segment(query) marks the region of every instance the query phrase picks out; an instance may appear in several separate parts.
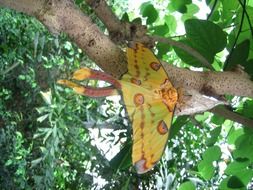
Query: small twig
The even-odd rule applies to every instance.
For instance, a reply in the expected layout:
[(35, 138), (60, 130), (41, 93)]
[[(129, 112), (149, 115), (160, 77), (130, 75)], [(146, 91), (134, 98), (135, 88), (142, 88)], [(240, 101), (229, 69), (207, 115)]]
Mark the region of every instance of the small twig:
[(16, 62), (18, 63), (15, 63), (8, 68), (6, 70), (1, 73), (1, 75), (5, 75), (10, 72), (10, 71), (14, 69), (19, 65), (20, 65), (21, 62)]
[(105, 0), (95, 1), (97, 0), (85, 0), (85, 1), (94, 11), (98, 17), (105, 25), (109, 32), (110, 31), (116, 31), (122, 29), (121, 27), (120, 29), (121, 23), (121, 22), (118, 18), (113, 12), (111, 8), (110, 8)]
[(94, 122), (83, 122), (85, 128), (89, 129), (93, 128), (104, 129), (112, 129), (117, 130), (121, 129), (119, 125), (116, 124), (111, 122), (107, 122), (99, 123), (99, 124), (93, 121)]
[(243, 13), (244, 11), (248, 21), (248, 23), (250, 27), (252, 38), (253, 36), (253, 27), (252, 27), (250, 18), (245, 6), (241, 1), (242, 0), (238, 0), (243, 9)]
[(246, 0), (244, 0), (243, 5), (242, 4), (243, 8), (244, 6), (243, 11), (240, 24), (238, 32), (233, 45), (231, 49), (231, 51), (227, 57), (227, 58), (224, 65), (224, 70), (226, 70), (228, 65), (228, 62), (231, 56), (232, 55), (238, 40), (241, 32), (242, 30), (243, 23), (245, 14), (245, 10)]
[[(97, 2), (93, 0), (85, 0), (93, 9), (96, 13), (97, 15), (102, 21), (105, 25), (109, 31), (114, 31), (114, 32), (118, 31), (118, 35), (119, 33), (122, 38), (128, 38), (126, 37), (130, 35), (126, 33), (130, 31), (125, 30), (126, 27), (125, 27), (124, 23), (120, 22), (119, 20), (112, 11), (104, 0)], [(194, 57), (202, 63), (204, 67), (211, 69), (209, 70), (214, 70), (213, 68), (206, 58), (204, 57), (198, 52), (194, 49), (185, 44), (169, 39), (157, 36), (150, 36), (143, 34), (143, 31), (135, 31), (136, 36), (132, 36), (132, 39), (138, 40), (138, 35), (136, 34), (142, 33), (141, 37), (144, 39), (146, 37), (153, 41), (155, 40), (160, 42), (167, 43), (171, 45), (179, 48), (182, 49)], [(143, 30), (143, 27), (136, 27), (136, 30)], [(118, 38), (117, 41), (121, 41)]]
[(177, 38), (181, 38), (186, 36), (185, 33), (184, 35), (180, 35), (170, 36), (170, 39)]
[(223, 29), (229, 29), (235, 27), (237, 27), (238, 23), (236, 23), (226, 26), (224, 26)]
[(196, 120), (194, 116), (190, 116), (190, 118), (189, 116), (190, 120), (192, 123), (193, 124), (197, 127), (202, 129), (203, 127), (200, 122)]
[(253, 129), (253, 120), (247, 118), (234, 112), (230, 111), (227, 107), (223, 106), (218, 106), (210, 110), (213, 113), (235, 122), (239, 123), (247, 127), (249, 127)]
[(185, 44), (171, 39), (158, 36), (149, 36), (154, 39), (152, 40), (158, 41), (162, 43), (167, 43), (171, 45), (179, 48), (182, 49), (188, 53), (193, 56), (200, 61), (203, 65), (204, 66), (210, 69), (210, 70), (214, 70), (213, 68), (206, 58), (204, 57), (197, 51), (193, 48)]
[(215, 0), (215, 1), (212, 7), (211, 11), (207, 17), (207, 20), (209, 20), (209, 19), (212, 15), (212, 14), (214, 11), (216, 7), (218, 0)]

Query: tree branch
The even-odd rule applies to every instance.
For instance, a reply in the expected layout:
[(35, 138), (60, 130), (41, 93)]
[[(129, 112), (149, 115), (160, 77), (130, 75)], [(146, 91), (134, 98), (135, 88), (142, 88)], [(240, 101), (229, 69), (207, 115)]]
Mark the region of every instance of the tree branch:
[[(127, 63), (126, 54), (102, 32), (99, 29), (96, 25), (92, 23), (89, 17), (85, 15), (76, 7), (72, 1), (66, 0), (59, 1), (55, 0), (0, 0), (0, 6), (8, 7), (28, 14), (34, 16), (42, 22), (51, 31), (55, 33), (64, 32), (68, 34), (91, 59), (107, 73), (117, 78), (118, 78), (127, 71)], [(253, 82), (243, 74), (238, 72), (197, 72), (175, 67), (164, 62), (161, 64), (163, 64), (173, 84), (177, 87), (182, 87), (188, 89), (195, 89), (196, 91), (204, 93), (205, 95), (218, 97), (225, 94), (240, 96), (247, 96), (253, 98)], [(107, 11), (111, 9), (105, 8), (106, 5), (104, 0), (97, 1), (87, 0), (86, 1), (91, 2), (101, 15), (108, 15), (103, 17), (105, 18), (110, 17), (110, 14), (113, 18), (110, 23), (104, 20), (106, 26), (114, 30), (118, 28), (124, 28), (120, 30), (125, 37), (124, 40), (143, 40), (147, 42), (152, 42), (153, 39), (146, 35), (146, 31), (144, 26), (139, 26), (127, 23), (122, 24), (114, 17), (112, 13), (102, 14), (102, 10)], [(95, 6), (94, 2), (100, 2), (99, 5)], [(100, 6), (104, 5), (104, 9)]]
[(194, 89), (208, 96), (216, 97), (221, 96), (227, 94), (237, 96), (244, 96), (248, 97), (253, 98), (253, 83), (248, 76), (248, 75), (241, 71), (236, 71), (214, 72), (210, 71), (202, 72), (187, 70), (189, 69), (178, 68), (169, 64), (166, 62), (162, 62), (163, 65), (171, 80), (176, 87), (182, 87), (188, 89)]
[(249, 26), (250, 28), (252, 38), (253, 36), (253, 27), (252, 26), (250, 17), (246, 9), (246, 5), (245, 5), (240, 1), (242, 0), (238, 0), (243, 9), (243, 12), (245, 12), (245, 16), (246, 15)]
[[(239, 29), (234, 42), (230, 52), (229, 55), (228, 55), (226, 60), (224, 64), (224, 70), (227, 70), (229, 60), (235, 49), (235, 47), (236, 45), (242, 30), (243, 22), (244, 22), (245, 9), (243, 9), (244, 11), (243, 11), (240, 24)], [(244, 8), (246, 4), (246, 0), (244, 0), (243, 6)]]
[(107, 4), (106, 4), (105, 0), (95, 1), (97, 0), (86, 0), (86, 3), (90, 5), (93, 9), (98, 17), (106, 26), (111, 35), (111, 36), (115, 42), (119, 43), (120, 42), (124, 42), (125, 40), (129, 40), (138, 41), (144, 43), (149, 43), (153, 44), (156, 41), (163, 42), (161, 43), (166, 43), (179, 48), (185, 51), (197, 59), (202, 63), (204, 67), (211, 69), (209, 70), (214, 70), (211, 65), (207, 60), (205, 57), (204, 57), (197, 51), (191, 47), (187, 45), (168, 38), (165, 38), (157, 36), (153, 36), (147, 35), (147, 30), (145, 26), (133, 24), (126, 23), (122, 23), (114, 14)]
[(85, 1), (94, 11), (98, 17), (105, 25), (109, 32), (112, 31), (116, 31), (120, 30), (119, 26), (121, 26), (121, 22), (120, 21), (112, 11), (111, 9), (104, 0), (96, 1), (98, 0), (85, 0)]
[(249, 119), (234, 112), (230, 111), (227, 107), (223, 106), (218, 106), (210, 110), (213, 113), (223, 117), (230, 120), (241, 124), (245, 126), (249, 127), (253, 129), (253, 120)]
[(215, 0), (213, 4), (212, 8), (208, 16), (207, 15), (207, 20), (209, 20), (215, 10), (218, 0)]
[(168, 38), (164, 38), (159, 36), (151, 36), (149, 37), (153, 39), (153, 40), (158, 41), (164, 43), (170, 44), (172, 46), (177, 47), (183, 50), (194, 57), (200, 61), (204, 67), (211, 69), (209, 70), (214, 70), (213, 68), (206, 58), (204, 57), (197, 51), (193, 48), (185, 44)]
[(51, 32), (56, 33), (64, 32), (68, 34), (73, 41), (78, 44), (78, 45), (89, 57), (93, 61), (106, 72), (117, 78), (127, 71), (126, 57), (124, 52), (115, 44), (104, 34), (100, 30), (90, 19), (89, 17), (85, 15), (74, 5), (73, 1), (65, 0), (58, 1), (54, 0), (0, 0), (0, 6), (14, 9), (18, 11), (24, 12), (30, 15), (35, 17), (43, 23)]
[(83, 122), (85, 128), (89, 129), (90, 128), (108, 129), (110, 129), (119, 130), (123, 128), (119, 127), (121, 126), (117, 124), (112, 122), (105, 122), (98, 124), (96, 122), (92, 121), (88, 122)]
[[(204, 93), (208, 87), (208, 94), (209, 96), (214, 94), (218, 96), (221, 95), (228, 94), (240, 96), (244, 96), (253, 97), (253, 83), (246, 77), (236, 72), (195, 72), (183, 69), (174, 67), (165, 63), (164, 66), (168, 74), (175, 85), (187, 88), (192, 88), (201, 91)], [(95, 11), (100, 19), (105, 23), (109, 31), (111, 27), (112, 28), (119, 31), (120, 36), (124, 37), (124, 40), (129, 40), (130, 36), (136, 40), (142, 40), (145, 42), (152, 42), (154, 39), (158, 41), (167, 43), (173, 46), (183, 49), (195, 57), (205, 66), (211, 69), (210, 63), (198, 52), (184, 44), (182, 44), (173, 40), (159, 37), (155, 36), (155, 37), (148, 36), (146, 33), (145, 28), (141, 27), (136, 27), (136, 25), (128, 26), (130, 25), (126, 23), (122, 23), (118, 20), (116, 16), (112, 16), (112, 19), (103, 15), (114, 15), (112, 11), (105, 2), (104, 0), (100, 0), (98, 6), (93, 6)], [(87, 3), (96, 2), (95, 0), (86, 0)], [(102, 5), (105, 8), (101, 8)], [(129, 27), (129, 30), (125, 29)]]

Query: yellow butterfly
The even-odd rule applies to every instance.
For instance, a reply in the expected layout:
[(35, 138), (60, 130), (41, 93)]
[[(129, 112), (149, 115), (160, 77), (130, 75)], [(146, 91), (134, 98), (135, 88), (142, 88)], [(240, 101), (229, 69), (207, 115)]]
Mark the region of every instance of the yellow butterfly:
[(73, 74), (73, 79), (79, 81), (86, 79), (94, 79), (103, 80), (112, 84), (112, 86), (103, 88), (95, 88), (84, 86), (68, 80), (60, 80), (57, 82), (72, 88), (78, 93), (86, 96), (97, 97), (113, 95), (118, 94), (118, 90), (121, 91), (129, 118), (132, 124), (133, 134), (132, 162), (136, 169), (137, 173), (141, 174), (146, 172), (153, 168), (156, 163), (160, 160), (166, 146), (169, 134), (169, 130), (172, 122), (173, 113), (178, 99), (178, 93), (170, 81), (163, 67), (151, 50), (150, 50), (140, 43), (135, 43), (134, 48), (127, 48), (128, 71), (119, 81), (106, 73), (85, 68), (78, 70)]

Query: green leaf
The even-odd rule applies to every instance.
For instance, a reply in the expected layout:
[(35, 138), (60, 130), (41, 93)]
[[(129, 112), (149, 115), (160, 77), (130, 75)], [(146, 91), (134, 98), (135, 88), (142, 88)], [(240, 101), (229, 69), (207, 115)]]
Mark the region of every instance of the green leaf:
[(221, 151), (219, 146), (212, 146), (214, 147), (209, 147), (203, 154), (202, 156), (204, 161), (205, 160), (207, 162), (211, 162), (219, 160), (221, 156)]
[(11, 159), (7, 160), (7, 163), (6, 161), (5, 166), (9, 166), (13, 164), (13, 160), (9, 160)]
[(231, 127), (233, 128), (230, 130), (227, 140), (228, 138), (228, 143), (230, 144), (234, 144), (238, 137), (239, 137), (244, 134), (243, 128), (238, 128), (237, 130), (235, 127)]
[(209, 118), (209, 113), (205, 112), (206, 113), (200, 114), (195, 115), (195, 119), (200, 122), (204, 122), (205, 120)]
[(242, 111), (243, 115), (249, 118), (253, 119), (253, 100), (246, 100), (243, 105), (243, 110)]
[(174, 33), (176, 30), (177, 26), (177, 22), (174, 16), (170, 15), (166, 15), (164, 18), (165, 23), (167, 24), (170, 30), (170, 33)]
[(250, 182), (252, 180), (253, 174), (253, 170), (251, 169), (242, 169), (240, 166), (237, 171), (238, 172), (234, 171), (235, 174), (231, 176), (230, 176), (221, 182), (220, 187), (223, 187), (220, 189), (226, 189), (226, 187), (233, 189), (236, 189), (241, 188), (246, 189), (246, 187)]
[(245, 185), (241, 182), (240, 178), (239, 180), (236, 176), (231, 176), (228, 181), (227, 186), (230, 188), (234, 189), (239, 188), (243, 188), (244, 186)]
[(209, 180), (213, 177), (215, 173), (215, 169), (212, 163), (213, 162), (209, 162), (205, 160), (201, 160), (198, 165), (198, 169), (199, 173), (204, 179)]
[(110, 166), (115, 170), (117, 171), (118, 170), (123, 169), (123, 170), (131, 166), (132, 162), (131, 163), (131, 159), (132, 143), (125, 143), (124, 147), (123, 147), (117, 155), (112, 158), (110, 162)]
[(121, 21), (128, 22), (129, 22), (129, 17), (127, 12), (126, 12), (122, 15), (121, 20)]
[[(222, 29), (217, 25), (209, 21), (193, 19), (190, 19), (185, 22), (186, 36), (186, 38), (179, 41), (193, 48), (197, 51), (209, 61), (209, 63), (213, 63), (214, 59), (214, 56), (219, 52), (225, 48), (226, 44), (226, 33), (222, 31)], [(180, 58), (186, 63), (195, 66), (200, 67), (198, 66), (203, 66), (198, 60), (181, 49), (174, 47), (175, 51)]]
[(190, 181), (188, 181), (183, 183), (179, 186), (178, 190), (195, 190), (196, 189), (194, 184)]
[(20, 75), (17, 77), (21, 80), (25, 80), (26, 78), (26, 76), (24, 75)]
[(249, 51), (250, 41), (247, 39), (236, 46), (234, 50), (232, 50), (232, 51), (226, 62), (225, 67), (224, 65), (224, 70), (231, 70), (234, 66), (238, 64), (245, 65), (245, 63), (247, 60), (249, 53)]
[(176, 136), (178, 132), (179, 132), (182, 127), (183, 126), (187, 123), (188, 119), (188, 116), (178, 116), (176, 120), (172, 125), (170, 133), (169, 138), (174, 138), (175, 134)]
[(40, 91), (40, 93), (42, 97), (46, 104), (51, 105), (52, 103), (52, 95), (51, 90), (50, 90), (46, 92)]
[(143, 17), (147, 17), (147, 22), (146, 22), (147, 24), (151, 24), (155, 22), (158, 17), (158, 13), (156, 9), (154, 7), (150, 2), (146, 2), (142, 4), (140, 8), (140, 12)]
[(190, 4), (186, 6), (187, 8), (187, 13), (183, 14), (181, 18), (183, 22), (184, 21), (185, 21), (189, 19), (193, 19), (198, 18), (193, 15), (195, 14), (199, 11), (199, 7), (195, 4)]
[(227, 21), (228, 22), (230, 23), (232, 21), (232, 17), (234, 14), (234, 13), (230, 11), (232, 10), (239, 10), (237, 9), (240, 5), (238, 1), (224, 0), (222, 0), (221, 3), (222, 3), (222, 7), (223, 9), (221, 13), (222, 13), (222, 19), (224, 19), (224, 23), (225, 25)]
[(206, 4), (209, 5), (210, 4), (212, 0), (206, 0)]
[(247, 169), (239, 170), (238, 169), (237, 174), (234, 175), (239, 179), (240, 179), (241, 182), (246, 186), (250, 183), (253, 178), (253, 172), (252, 167), (251, 169)]
[(216, 10), (212, 13), (212, 14), (210, 18), (208, 19), (212, 21), (218, 22), (220, 18), (220, 11)]
[[(236, 179), (232, 176), (230, 176), (222, 180), (219, 186), (219, 190), (246, 190), (246, 188), (238, 178)], [(238, 185), (233, 185), (235, 183)], [(240, 187), (241, 188), (236, 188), (236, 187)]]
[(215, 114), (211, 119), (211, 122), (218, 126), (220, 126), (225, 122), (225, 118)]
[(186, 5), (191, 3), (193, 1), (189, 0), (171, 0), (171, 5), (174, 9), (175, 10), (181, 13), (185, 13), (187, 12), (187, 8)]
[(209, 21), (203, 20), (194, 19), (190, 19), (185, 22), (185, 26), (187, 37), (192, 40), (199, 46), (204, 47), (202, 48), (211, 51), (215, 55), (218, 51), (219, 52), (225, 48), (227, 41), (226, 37), (226, 33), (217, 25)]
[(49, 114), (44, 114), (46, 115), (43, 115), (37, 118), (38, 123), (39, 122), (42, 122), (46, 119), (48, 118)]
[(85, 0), (75, 0), (75, 2), (78, 6), (79, 5)]
[(251, 162), (247, 159), (237, 159), (239, 160), (229, 163), (229, 164), (225, 170), (225, 172), (224, 170), (225, 174), (230, 175), (234, 175), (238, 174), (238, 171), (242, 171), (243, 169), (247, 169), (246, 168), (250, 163)]
[(188, 4), (187, 6), (187, 10), (188, 10), (187, 14), (191, 15), (193, 17), (194, 14), (198, 13), (200, 9), (198, 5), (197, 7), (197, 5), (192, 3), (193, 4)]
[(245, 64), (242, 64), (243, 68), (244, 66), (244, 71), (245, 71), (251, 76), (251, 80), (253, 80), (253, 59), (251, 59), (247, 61), (246, 60)]
[(169, 28), (168, 28), (167, 24), (163, 24), (165, 25), (160, 25), (153, 27), (154, 31), (153, 33), (156, 35), (160, 36), (164, 36), (169, 32)]
[(236, 158), (247, 158), (252, 161), (253, 161), (253, 141), (252, 134), (243, 134), (236, 140), (235, 144), (236, 148), (233, 152), (233, 156)]
[(133, 21), (132, 19), (132, 23), (139, 24), (141, 24), (142, 23), (142, 19), (139, 17), (135, 18)]
[(44, 159), (41, 157), (37, 159), (31, 161), (31, 167), (33, 168), (34, 167), (42, 161)]
[(206, 140), (206, 144), (207, 146), (211, 146), (215, 144), (218, 139), (219, 136), (221, 131), (221, 127), (217, 127), (213, 129), (210, 133), (211, 137)]
[(157, 57), (160, 59), (162, 59), (163, 55), (167, 54), (168, 51), (169, 53), (171, 46), (170, 45), (162, 43), (157, 43), (157, 46), (156, 47), (158, 51)]
[(129, 176), (126, 181), (123, 187), (122, 186), (122, 190), (128, 190), (129, 188), (129, 187), (131, 176)]

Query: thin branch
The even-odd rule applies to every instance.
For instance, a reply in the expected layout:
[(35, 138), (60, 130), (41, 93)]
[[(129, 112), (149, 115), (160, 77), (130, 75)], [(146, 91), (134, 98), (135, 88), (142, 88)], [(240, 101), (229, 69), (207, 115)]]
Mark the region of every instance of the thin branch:
[(190, 120), (192, 123), (193, 124), (197, 127), (201, 129), (203, 128), (202, 124), (197, 120), (196, 120), (194, 116), (190, 116), (190, 118), (189, 116)]
[[(112, 75), (118, 78), (127, 71), (127, 60), (125, 52), (108, 38), (90, 19), (87, 15), (85, 15), (74, 5), (73, 1), (65, 0), (58, 1), (38, 0), (22, 0), (18, 1), (14, 0), (0, 0), (0, 6), (8, 7), (20, 11), (24, 12), (36, 17), (39, 20), (52, 31), (60, 32), (64, 32), (69, 35), (74, 42), (99, 66), (107, 73)], [(234, 72), (197, 72), (175, 67), (166, 63), (164, 66), (173, 84), (178, 84), (177, 86), (193, 89), (200, 92), (205, 87), (210, 87), (214, 94), (221, 95), (228, 94), (232, 95), (253, 97), (253, 83), (248, 78)], [(124, 23), (119, 26), (124, 34), (129, 38), (121, 38), (125, 40), (143, 40), (143, 36), (148, 38), (148, 40), (153, 41), (152, 37), (146, 35), (142, 35), (146, 28), (136, 27), (134, 24)], [(39, 6), (36, 8), (37, 4), (38, 2)], [(130, 31), (130, 35), (126, 32)]]
[(244, 3), (241, 2), (241, 0), (238, 0), (243, 9), (243, 13), (244, 11), (247, 18), (248, 23), (250, 27), (252, 38), (253, 36), (253, 29), (249, 15), (246, 9), (246, 6), (242, 4)]
[(119, 26), (121, 26), (121, 22), (120, 21), (112, 11), (112, 9), (107, 5), (106, 1), (102, 0), (99, 1), (95, 0), (85, 0), (85, 1), (94, 11), (98, 17), (104, 24), (108, 30), (109, 31), (116, 31), (120, 29)]
[[(233, 45), (231, 51), (227, 57), (227, 58), (224, 65), (224, 70), (226, 70), (228, 65), (228, 62), (231, 56), (232, 55), (238, 40), (241, 32), (242, 30), (243, 23), (245, 14), (245, 11), (243, 11), (240, 24), (238, 32)], [(245, 7), (246, 3), (246, 0), (244, 0), (244, 2), (243, 6)]]
[(1, 75), (5, 75), (9, 72), (14, 69), (21, 64), (21, 62), (17, 62), (15, 63), (8, 68), (6, 70), (1, 73)]
[(127, 65), (126, 56), (123, 50), (109, 39), (107, 35), (102, 32), (98, 26), (91, 21), (90, 17), (84, 14), (74, 3), (74, 1), (66, 0), (55, 1), (49, 0), (0, 0), (0, 6), (11, 8), (28, 14), (35, 17), (43, 23), (52, 33), (56, 33), (65, 32), (89, 57), (93, 61), (101, 68), (107, 73), (110, 74), (116, 78), (118, 78), (123, 74), (127, 72)]
[(99, 124), (94, 121), (92, 123), (92, 121), (90, 122), (83, 122), (85, 128), (89, 129), (90, 128), (108, 129), (112, 129), (117, 130), (122, 129), (119, 125), (111, 122), (107, 122), (99, 123)]
[(209, 20), (213, 13), (216, 7), (218, 0), (215, 0), (215, 1), (212, 7), (211, 11), (207, 17), (207, 20)]
[(200, 63), (202, 63), (204, 67), (206, 67), (210, 69), (210, 70), (214, 70), (213, 68), (206, 58), (203, 56), (197, 51), (193, 48), (185, 44), (168, 38), (164, 38), (159, 36), (149, 36), (152, 38), (156, 41), (163, 43), (166, 43), (171, 45), (175, 47), (177, 47), (183, 50), (191, 55), (200, 61)]
[(249, 127), (253, 129), (253, 120), (247, 118), (241, 115), (240, 115), (237, 113), (230, 111), (227, 107), (223, 106), (218, 106), (210, 110), (213, 113), (223, 117), (230, 120), (241, 124), (247, 127)]
[[(117, 33), (115, 42), (117, 42), (127, 40), (134, 40), (144, 42), (152, 42), (155, 40), (161, 42), (166, 43), (179, 48), (185, 51), (194, 57), (202, 63), (204, 67), (211, 69), (209, 70), (214, 70), (210, 63), (201, 54), (191, 47), (187, 45), (180, 42), (175, 41), (171, 39), (159, 37), (160, 36), (150, 36), (146, 34), (147, 30), (144, 26), (126, 23), (122, 23), (115, 15), (106, 3), (105, 0), (95, 1), (97, 0), (86, 0), (86, 1), (94, 10), (99, 18), (106, 26), (108, 30), (114, 32), (114, 34)], [(119, 37), (124, 38), (120, 40), (119, 41)], [(116, 36), (112, 36), (110, 37), (114, 37)]]

